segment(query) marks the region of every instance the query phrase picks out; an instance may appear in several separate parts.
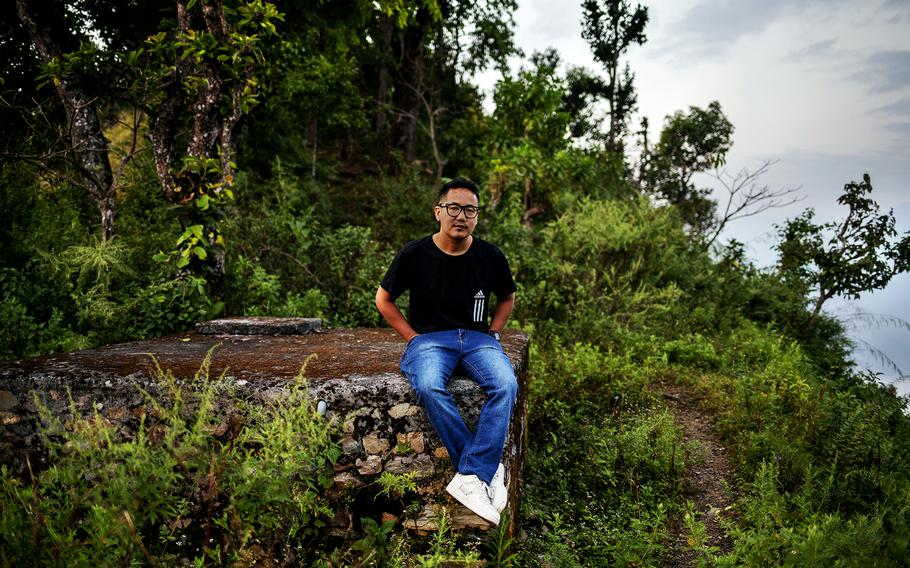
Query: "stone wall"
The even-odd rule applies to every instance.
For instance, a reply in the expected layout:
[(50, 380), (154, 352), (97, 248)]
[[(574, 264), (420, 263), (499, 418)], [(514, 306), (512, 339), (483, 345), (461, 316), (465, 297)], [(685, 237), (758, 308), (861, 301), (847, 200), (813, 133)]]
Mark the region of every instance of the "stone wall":
[[(382, 472), (417, 473), (417, 510), (401, 520), (408, 528), (419, 531), (435, 530), (440, 509), (445, 505), (452, 528), (486, 530), (489, 524), (447, 496), (443, 488), (453, 474), (449, 459), (397, 365), (405, 345), (391, 329), (349, 329), (319, 330), (318, 320), (247, 318), (201, 324), (196, 331), (148, 341), (119, 344), (95, 349), (32, 359), (0, 363), (0, 460), (20, 476), (26, 472), (26, 454), (37, 469), (45, 466), (37, 435), (37, 410), (32, 391), (54, 412), (64, 418), (69, 413), (69, 390), (78, 411), (86, 414), (98, 410), (105, 418), (127, 430), (138, 428), (139, 419), (148, 409), (138, 386), (155, 393), (154, 360), (178, 377), (192, 377), (212, 348), (211, 376), (224, 375), (237, 386), (265, 403), (281, 396), (309, 357), (306, 374), (310, 390), (324, 416), (340, 425), (343, 454), (335, 467), (335, 494), (345, 494), (352, 506), (333, 520), (331, 530), (341, 536), (349, 533), (357, 505), (401, 517), (394, 505), (377, 500), (374, 482)], [(502, 343), (516, 370), (520, 389), (503, 459), (509, 473), (509, 506), (517, 511), (526, 437), (528, 340), (525, 334), (506, 332)], [(467, 423), (474, 427), (484, 395), (472, 381), (456, 377), (449, 386)]]

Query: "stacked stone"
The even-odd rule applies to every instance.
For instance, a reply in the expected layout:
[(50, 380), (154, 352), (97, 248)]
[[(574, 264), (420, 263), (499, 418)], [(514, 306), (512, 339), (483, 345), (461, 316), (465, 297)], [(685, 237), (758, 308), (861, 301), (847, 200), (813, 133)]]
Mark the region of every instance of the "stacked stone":
[[(26, 455), (37, 470), (44, 466), (37, 433), (38, 421), (34, 396), (67, 424), (71, 394), (76, 410), (85, 415), (96, 411), (128, 437), (136, 430), (148, 406), (137, 386), (155, 395), (155, 361), (178, 377), (192, 377), (211, 350), (210, 376), (224, 375), (241, 389), (266, 404), (283, 396), (304, 365), (310, 393), (317, 400), (320, 413), (339, 424), (343, 454), (335, 466), (335, 492), (369, 508), (392, 512), (408, 528), (420, 531), (435, 531), (443, 506), (452, 529), (486, 529), (490, 525), (448, 497), (443, 488), (453, 473), (448, 456), (397, 366), (404, 345), (391, 329), (341, 329), (321, 331), (319, 321), (296, 318), (241, 318), (202, 323), (195, 332), (148, 341), (112, 345), (97, 349), (19, 361), (0, 362), (0, 460), (21, 476), (27, 471)], [(507, 332), (502, 343), (515, 368), (520, 388), (504, 456), (509, 478), (509, 505), (516, 509), (524, 457), (527, 399), (527, 335)], [(384, 473), (406, 476), (417, 485), (416, 495), (407, 496), (411, 506), (404, 515), (402, 503), (384, 503), (377, 498), (376, 480)], [(449, 387), (469, 427), (475, 426), (483, 400), (482, 392), (471, 380), (455, 377)], [(350, 536), (354, 511), (344, 511), (332, 523), (332, 532)]]

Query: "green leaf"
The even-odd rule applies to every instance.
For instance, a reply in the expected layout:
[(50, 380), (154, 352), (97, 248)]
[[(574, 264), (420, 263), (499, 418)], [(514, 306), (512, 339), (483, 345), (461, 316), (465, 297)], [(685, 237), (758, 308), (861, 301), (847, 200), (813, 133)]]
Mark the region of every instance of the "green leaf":
[(194, 250), (195, 255), (202, 260), (205, 260), (207, 256), (207, 252), (206, 252), (205, 248), (204, 248), (200, 246), (196, 246), (193, 250)]

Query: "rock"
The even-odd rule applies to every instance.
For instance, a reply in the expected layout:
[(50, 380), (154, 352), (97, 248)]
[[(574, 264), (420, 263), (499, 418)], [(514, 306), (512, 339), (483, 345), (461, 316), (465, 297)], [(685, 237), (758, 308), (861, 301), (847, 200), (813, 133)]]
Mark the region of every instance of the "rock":
[(397, 474), (403, 474), (410, 471), (413, 458), (409, 457), (396, 457), (388, 462), (385, 467), (385, 471)]
[(17, 424), (21, 421), (21, 416), (10, 412), (0, 411), (0, 424), (5, 426)]
[(113, 421), (121, 421), (125, 419), (128, 413), (127, 408), (122, 405), (118, 405), (110, 408), (106, 413), (108, 418)]
[(388, 414), (395, 419), (416, 414), (420, 411), (420, 407), (417, 405), (412, 405), (408, 403), (400, 403), (395, 405), (388, 410)]
[(418, 479), (426, 477), (434, 473), (434, 465), (431, 457), (425, 454), (422, 454), (415, 457), (405, 456), (395, 457), (386, 464), (385, 471), (398, 474), (414, 473)]
[(350, 436), (347, 436), (342, 439), (341, 444), (342, 450), (344, 453), (349, 455), (358, 454), (362, 451), (362, 447), (360, 441)]
[(365, 451), (371, 454), (381, 454), (387, 452), (391, 446), (386, 438), (380, 438), (374, 434), (372, 434), (363, 438), (362, 443)]
[[(81, 405), (76, 411), (89, 417), (97, 407), (124, 437), (133, 436), (141, 418), (145, 420), (146, 434), (152, 443), (160, 443), (164, 434), (157, 411), (139, 388), (158, 398), (154, 360), (180, 380), (192, 379), (204, 359), (211, 352), (209, 378), (223, 377), (248, 404), (271, 404), (286, 397), (305, 362), (308, 391), (315, 404), (323, 400), (328, 411), (323, 420), (337, 421), (343, 453), (334, 465), (335, 485), (345, 486), (345, 503), (368, 503), (377, 511), (395, 511), (378, 498), (375, 477), (385, 470), (416, 474), (413, 496), (426, 512), (423, 526), (431, 526), (444, 502), (450, 511), (449, 524), (455, 530), (484, 530), (488, 527), (474, 515), (454, 514), (455, 503), (447, 501), (444, 486), (453, 473), (447, 454), (398, 367), (404, 344), (391, 329), (335, 329), (302, 335), (209, 335), (190, 333), (146, 341), (110, 345), (96, 349), (18, 361), (0, 361), (0, 394), (0, 404), (16, 404), (15, 411), (0, 410), (0, 421), (15, 422), (13, 427), (0, 427), (0, 461), (9, 467), (11, 474), (27, 479), (28, 471), (23, 455), (40, 455), (37, 410), (33, 394), (68, 427), (75, 423), (69, 403), (70, 395)], [(503, 457), (509, 472), (510, 506), (515, 510), (522, 479), (527, 421), (527, 335), (508, 331), (503, 338), (503, 346), (517, 373), (520, 387)], [(454, 376), (448, 388), (470, 428), (474, 429), (484, 397), (480, 388), (470, 380)], [(229, 438), (233, 429), (222, 419), (213, 426), (219, 435)], [(349, 510), (344, 518), (357, 514)], [(414, 524), (401, 518), (403, 525)]]
[(444, 506), (448, 526), (457, 526), (463, 529), (488, 529), (492, 526), (485, 520), (457, 502), (452, 501), (443, 505), (434, 503), (425, 505), (420, 515), (415, 519), (409, 519), (402, 524), (406, 528), (422, 532), (433, 532), (439, 529), (438, 521)]
[(281, 387), (273, 387), (259, 393), (259, 398), (266, 403), (272, 403), (287, 398), (289, 392), (287, 388)]
[(361, 475), (375, 475), (382, 472), (382, 460), (379, 456), (371, 455), (364, 459), (359, 459), (355, 461), (358, 471)]
[(405, 432), (397, 434), (397, 440), (396, 453), (411, 453), (422, 454), (425, 448), (424, 441), (424, 437), (422, 432)]
[(10, 411), (18, 406), (18, 400), (16, 396), (11, 392), (6, 390), (0, 390), (0, 411)]
[(336, 489), (355, 488), (359, 488), (365, 485), (357, 476), (349, 472), (337, 473), (333, 478)]
[(213, 320), (196, 324), (195, 328), (197, 333), (205, 335), (300, 335), (310, 332), (319, 331), (321, 327), (321, 319), (315, 318), (285, 318), (263, 317), (235, 317)]

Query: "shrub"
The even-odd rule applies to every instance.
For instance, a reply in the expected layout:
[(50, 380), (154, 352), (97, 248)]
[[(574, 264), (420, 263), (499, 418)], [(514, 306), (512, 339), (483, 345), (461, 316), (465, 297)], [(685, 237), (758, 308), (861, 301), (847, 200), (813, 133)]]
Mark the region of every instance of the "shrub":
[(43, 408), (39, 411), (46, 426), (42, 434), (53, 464), (27, 484), (10, 476), (4, 466), (0, 475), (0, 557), (5, 565), (83, 566), (140, 563), (175, 564), (193, 559), (196, 563), (213, 561), (217, 564), (252, 563), (258, 558), (306, 555), (306, 544), (331, 511), (320, 492), (331, 482), (331, 464), (339, 455), (330, 426), (315, 412), (302, 376), (289, 386), (286, 397), (266, 409), (247, 404), (226, 380), (208, 377), (208, 359), (194, 379), (185, 383), (162, 371), (157, 376), (158, 399), (146, 394), (150, 414), (143, 418), (134, 436), (123, 434), (98, 414), (81, 418), (73, 405), (73, 422), (69, 428)]
[(686, 449), (669, 413), (655, 410), (645, 385), (652, 379), (651, 371), (635, 361), (629, 353), (612, 353), (587, 343), (564, 347), (558, 344), (533, 348), (528, 463), (526, 467), (526, 496), (523, 506), (523, 525), (531, 537), (519, 556), (518, 565), (650, 565), (658, 562), (669, 517), (675, 508)]

